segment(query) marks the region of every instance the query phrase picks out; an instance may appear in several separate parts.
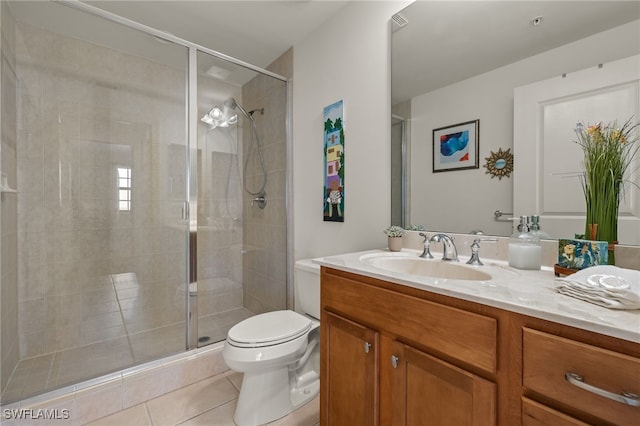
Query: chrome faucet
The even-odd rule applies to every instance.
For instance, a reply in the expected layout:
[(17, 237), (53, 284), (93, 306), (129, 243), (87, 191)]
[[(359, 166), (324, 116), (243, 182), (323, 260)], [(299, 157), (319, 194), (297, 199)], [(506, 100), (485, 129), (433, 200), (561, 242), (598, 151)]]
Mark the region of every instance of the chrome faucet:
[(421, 255), (419, 257), (423, 258), (432, 259), (434, 258), (430, 251), (429, 244), (430, 246), (430, 241), (426, 233), (421, 233), (418, 234), (423, 237), (423, 251)]
[(467, 264), (477, 266), (484, 266), (479, 257), (480, 242), (496, 242), (499, 240), (496, 238), (478, 238), (473, 240), (471, 247), (471, 256)]
[(432, 242), (443, 242), (443, 254), (442, 261), (458, 261), (457, 249), (453, 241), (453, 238), (445, 234), (440, 233), (432, 236), (430, 240)]

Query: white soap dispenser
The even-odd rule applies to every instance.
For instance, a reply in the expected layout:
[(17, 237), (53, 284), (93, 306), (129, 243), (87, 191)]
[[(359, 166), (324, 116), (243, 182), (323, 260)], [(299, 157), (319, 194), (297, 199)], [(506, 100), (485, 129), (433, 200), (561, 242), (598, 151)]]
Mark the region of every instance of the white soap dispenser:
[(540, 239), (537, 234), (529, 232), (529, 218), (526, 216), (521, 216), (517, 231), (510, 238), (508, 250), (508, 255), (509, 265), (515, 268), (529, 270), (541, 270), (541, 252)]
[(551, 236), (546, 232), (540, 229), (540, 218), (538, 215), (534, 215), (530, 217), (530, 232), (535, 235), (536, 235), (541, 239), (551, 239)]

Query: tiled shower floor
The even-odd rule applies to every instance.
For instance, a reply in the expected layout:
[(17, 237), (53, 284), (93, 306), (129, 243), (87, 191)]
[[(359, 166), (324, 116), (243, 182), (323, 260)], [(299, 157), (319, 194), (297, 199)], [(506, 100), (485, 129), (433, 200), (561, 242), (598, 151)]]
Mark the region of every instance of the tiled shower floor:
[[(124, 335), (90, 344), (21, 360), (16, 367), (2, 395), (2, 402), (12, 402), (24, 399), (39, 393), (95, 377), (185, 350), (185, 321), (167, 321), (166, 306), (149, 304), (124, 281), (119, 286), (114, 278), (113, 295), (106, 294), (101, 299), (91, 295), (89, 303), (84, 303), (82, 309), (91, 315), (93, 310), (98, 311), (106, 302), (115, 307), (113, 315), (122, 318), (122, 328), (126, 331)], [(223, 340), (226, 336), (228, 329), (238, 322), (253, 315), (249, 310), (239, 308), (217, 314), (199, 317), (198, 336), (209, 336), (207, 344)], [(112, 298), (119, 303), (111, 303)], [(75, 325), (81, 327), (82, 322)], [(104, 297), (110, 298), (107, 302)]]

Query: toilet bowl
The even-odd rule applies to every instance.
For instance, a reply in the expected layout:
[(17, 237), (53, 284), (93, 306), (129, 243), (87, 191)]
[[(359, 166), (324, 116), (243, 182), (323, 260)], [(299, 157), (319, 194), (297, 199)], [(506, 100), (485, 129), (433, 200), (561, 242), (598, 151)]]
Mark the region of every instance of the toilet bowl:
[(319, 365), (320, 267), (309, 260), (296, 261), (295, 269), (294, 286), (296, 293), (296, 312), (291, 310), (281, 310), (257, 315), (240, 322), (229, 330), (223, 349), (223, 357), (230, 369), (244, 373), (242, 384), (234, 416), (235, 423), (239, 426), (253, 426), (267, 423), (284, 416), (315, 397), (319, 391)]

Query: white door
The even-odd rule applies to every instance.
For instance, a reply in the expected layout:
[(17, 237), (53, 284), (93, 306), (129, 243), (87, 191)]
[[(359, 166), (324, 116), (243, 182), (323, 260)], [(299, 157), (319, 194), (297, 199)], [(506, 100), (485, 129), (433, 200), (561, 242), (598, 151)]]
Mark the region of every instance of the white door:
[[(583, 169), (582, 161), (583, 155), (581, 147), (577, 144), (575, 130), (577, 123), (590, 124), (616, 122), (621, 125), (629, 119), (640, 120), (640, 55), (624, 59), (514, 89), (514, 216), (540, 214), (542, 228), (555, 238), (573, 238), (575, 234), (583, 234), (585, 227), (585, 203), (579, 174)], [(625, 187), (625, 198), (620, 206), (618, 230), (618, 238), (621, 244), (640, 244), (640, 190), (628, 183)], [(637, 155), (630, 180), (638, 185), (640, 181), (640, 155)]]

